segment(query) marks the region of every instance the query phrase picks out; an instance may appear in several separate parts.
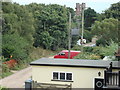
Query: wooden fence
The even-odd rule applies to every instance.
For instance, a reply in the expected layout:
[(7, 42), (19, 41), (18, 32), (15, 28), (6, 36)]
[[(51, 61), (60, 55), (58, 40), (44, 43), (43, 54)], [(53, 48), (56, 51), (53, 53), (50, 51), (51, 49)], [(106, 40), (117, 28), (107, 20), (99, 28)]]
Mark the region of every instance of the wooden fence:
[(110, 87), (108, 86), (116, 87), (120, 87), (120, 71), (118, 72), (111, 72), (105, 71), (104, 74), (104, 86)]

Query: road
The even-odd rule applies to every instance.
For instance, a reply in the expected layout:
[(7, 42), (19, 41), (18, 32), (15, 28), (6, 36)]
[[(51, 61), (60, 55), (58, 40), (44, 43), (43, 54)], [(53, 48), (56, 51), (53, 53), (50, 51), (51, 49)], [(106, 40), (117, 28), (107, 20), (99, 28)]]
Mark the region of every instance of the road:
[(24, 82), (31, 77), (32, 72), (32, 68), (31, 67), (27, 67), (29, 68), (26, 68), (11, 75), (7, 77), (0, 80), (0, 86), (3, 86), (9, 88), (24, 88)]

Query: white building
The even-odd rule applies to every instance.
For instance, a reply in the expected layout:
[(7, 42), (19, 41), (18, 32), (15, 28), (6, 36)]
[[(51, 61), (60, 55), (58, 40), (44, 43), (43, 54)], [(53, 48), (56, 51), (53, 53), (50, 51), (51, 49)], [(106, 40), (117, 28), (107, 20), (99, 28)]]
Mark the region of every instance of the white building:
[[(105, 81), (108, 80), (105, 73), (106, 68), (110, 67), (110, 65), (111, 61), (113, 63), (111, 68), (110, 68), (110, 72), (111, 70), (115, 73), (118, 73), (119, 70), (120, 72), (120, 66), (118, 65), (118, 61), (112, 61), (94, 60), (89, 60), (71, 59), (63, 59), (45, 58), (41, 58), (41, 59), (31, 62), (32, 70), (32, 80), (36, 82), (38, 86), (36, 87), (43, 88), (51, 88), (49, 87), (60, 88), (60, 87), (64, 88), (68, 87), (69, 88), (96, 88), (94, 87), (98, 84), (99, 86), (98, 88), (103, 86), (103, 81), (107, 83), (109, 81)], [(120, 74), (119, 76), (116, 77), (115, 80), (111, 78), (112, 79), (108, 78), (111, 80), (115, 81), (115, 85), (118, 86), (118, 77), (120, 78)], [(101, 83), (97, 81), (95, 80), (102, 80), (102, 82)], [(119, 74), (115, 74), (117, 75)], [(97, 84), (95, 84), (96, 82)]]

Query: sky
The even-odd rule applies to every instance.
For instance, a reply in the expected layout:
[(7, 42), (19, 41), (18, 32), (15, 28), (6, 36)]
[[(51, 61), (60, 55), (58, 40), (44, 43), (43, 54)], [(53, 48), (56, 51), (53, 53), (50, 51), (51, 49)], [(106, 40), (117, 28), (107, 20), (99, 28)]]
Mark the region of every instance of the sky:
[(66, 5), (66, 7), (70, 7), (74, 9), (75, 10), (76, 3), (81, 3), (79, 4), (83, 3), (86, 3), (86, 8), (90, 7), (96, 11), (98, 13), (102, 13), (103, 12), (110, 7), (111, 4), (116, 3), (119, 1), (120, 1), (120, 0), (12, 0), (12, 2), (16, 2), (20, 4), (20, 5), (24, 5), (29, 4), (34, 2), (37, 3), (52, 4)]

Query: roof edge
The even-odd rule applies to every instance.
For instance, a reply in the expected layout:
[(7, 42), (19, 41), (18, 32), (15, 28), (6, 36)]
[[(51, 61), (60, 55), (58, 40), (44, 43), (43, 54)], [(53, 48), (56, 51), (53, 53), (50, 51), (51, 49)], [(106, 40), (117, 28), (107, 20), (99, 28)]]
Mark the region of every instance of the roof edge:
[[(84, 66), (80, 65), (82, 66), (74, 65), (65, 65), (53, 64), (35, 64), (31, 63), (30, 65), (31, 65), (35, 66), (33, 65), (38, 66), (55, 66), (68, 67), (79, 67), (92, 68), (107, 68), (107, 65), (106, 67), (104, 66)], [(111, 67), (114, 69), (120, 69), (120, 67)]]

